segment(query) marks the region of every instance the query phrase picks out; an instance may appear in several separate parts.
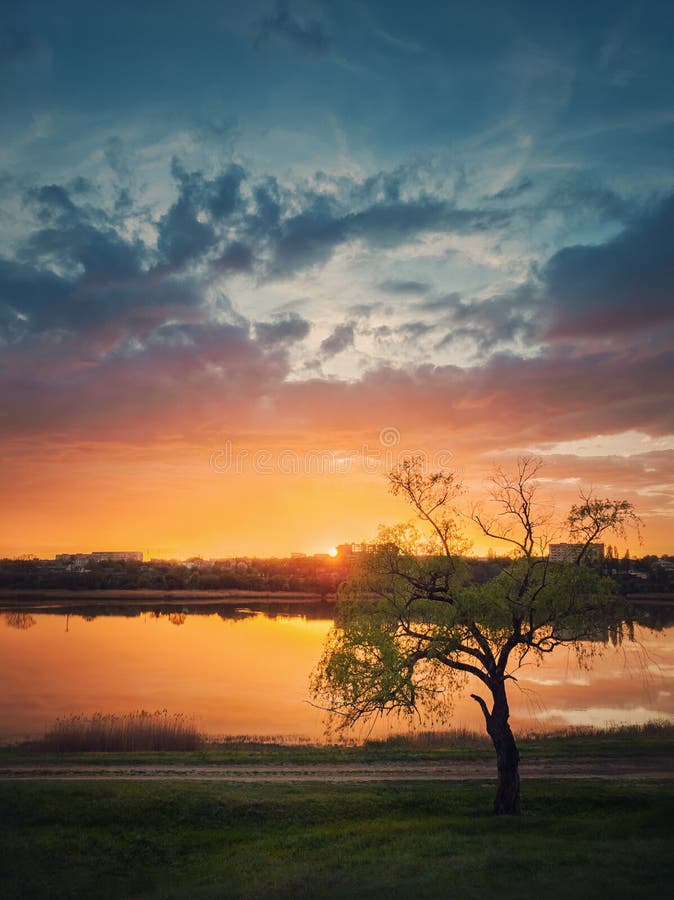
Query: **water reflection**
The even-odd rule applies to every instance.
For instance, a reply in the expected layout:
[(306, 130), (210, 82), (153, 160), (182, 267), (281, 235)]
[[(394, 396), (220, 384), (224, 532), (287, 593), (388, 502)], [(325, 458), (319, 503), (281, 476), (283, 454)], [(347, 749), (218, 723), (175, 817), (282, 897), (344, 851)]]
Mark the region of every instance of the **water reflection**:
[(4, 619), (8, 627), (15, 628), (19, 630), (27, 630), (37, 624), (35, 617), (28, 613), (16, 611), (4, 613)]
[[(37, 609), (5, 612), (0, 630), (0, 662), (4, 687), (0, 701), (0, 740), (40, 734), (59, 716), (165, 708), (196, 717), (199, 727), (210, 734), (303, 735), (319, 740), (323, 733), (322, 714), (309, 704), (308, 677), (320, 655), (323, 641), (331, 625), (332, 606), (318, 603), (309, 607), (242, 607), (203, 605), (159, 608), (95, 607)], [(634, 641), (620, 640), (618, 630), (607, 630), (597, 637), (608, 642), (589, 669), (580, 668), (573, 653), (561, 648), (541, 665), (529, 664), (521, 670), (511, 695), (513, 722), (518, 731), (575, 724), (642, 722), (657, 718), (674, 719), (674, 608), (648, 607), (635, 614)], [(453, 724), (482, 730), (483, 724), (474, 702), (463, 696), (456, 699)], [(408, 728), (407, 723), (392, 721), (378, 727), (375, 733)]]

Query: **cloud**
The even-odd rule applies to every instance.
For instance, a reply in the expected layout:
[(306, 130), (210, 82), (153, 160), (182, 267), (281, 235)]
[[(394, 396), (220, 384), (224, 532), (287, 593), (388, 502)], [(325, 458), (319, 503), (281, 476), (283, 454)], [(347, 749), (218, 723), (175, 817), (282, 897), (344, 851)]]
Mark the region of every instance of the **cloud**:
[[(128, 237), (114, 216), (88, 202), (96, 194), (56, 184), (40, 185), (27, 194), (28, 210), (34, 213), (33, 232), (19, 245), (20, 258), (0, 260), (0, 340), (4, 341), (0, 387), (6, 424), (13, 435), (86, 433), (103, 441), (122, 431), (158, 440), (166, 434), (205, 434), (226, 416), (233, 429), (258, 428), (273, 434), (300, 420), (310, 433), (357, 432), (393, 423), (403, 432), (421, 435), (451, 434), (453, 449), (484, 453), (631, 429), (654, 435), (674, 432), (669, 386), (674, 376), (674, 357), (667, 345), (671, 266), (666, 250), (674, 203), (668, 197), (633, 218), (618, 236), (596, 246), (572, 247), (554, 254), (538, 275), (517, 289), (483, 300), (464, 291), (433, 297), (430, 282), (390, 278), (375, 282), (379, 291), (406, 298), (413, 313), (405, 323), (389, 316), (389, 307), (400, 310), (401, 302), (350, 304), (347, 321), (336, 325), (320, 345), (319, 362), (353, 348), (356, 318), (361, 335), (381, 342), (376, 367), (347, 383), (328, 378), (288, 379), (290, 348), (310, 335), (310, 321), (294, 312), (249, 324), (217, 291), (224, 276), (285, 262), (300, 269), (328, 259), (336, 246), (355, 237), (377, 248), (439, 227), (470, 233), (499, 228), (503, 219), (478, 209), (457, 209), (453, 203), (404, 192), (388, 202), (365, 192), (354, 206), (359, 180), (348, 178), (340, 188), (322, 197), (303, 186), (292, 191), (269, 178), (257, 180), (231, 164), (212, 176), (174, 164), (177, 197), (160, 220), (160, 261), (152, 245)], [(445, 346), (470, 339), (479, 352), (479, 363), (468, 367), (405, 364), (394, 348), (427, 346), (437, 339)], [(633, 299), (657, 327), (647, 340), (568, 345), (568, 329), (595, 336), (608, 336)], [(205, 241), (191, 245), (179, 227), (187, 222), (187, 237), (195, 221), (208, 227)], [(644, 299), (633, 288), (636, 283), (654, 288)], [(511, 348), (522, 343), (529, 358), (518, 356)]]
[(279, 225), (278, 236), (274, 238), (274, 259), (271, 275), (287, 276), (302, 269), (326, 263), (332, 256), (337, 246), (347, 239), (348, 231), (343, 221), (332, 213), (326, 200), (317, 200), (312, 207), (286, 219)]
[(231, 164), (214, 178), (208, 179), (199, 171), (188, 172), (175, 157), (170, 168), (179, 188), (178, 197), (165, 215), (161, 217), (158, 227), (158, 248), (164, 262), (171, 267), (180, 267), (199, 259), (214, 247), (218, 239), (217, 226), (241, 209), (242, 202), (240, 190), (247, 173), (239, 165)]
[(545, 297), (551, 308), (551, 321), (548, 334), (551, 339), (600, 337), (644, 330), (674, 322), (674, 255), (671, 248), (674, 229), (674, 193), (664, 198), (633, 219), (620, 234), (603, 244), (570, 246), (554, 253), (541, 272)]
[(233, 421), (246, 421), (260, 399), (283, 383), (289, 369), (284, 353), (266, 349), (250, 335), (248, 325), (205, 323), (189, 325), (161, 323), (141, 344), (133, 343), (124, 350), (96, 358), (87, 355), (80, 342), (45, 343), (30, 361), (22, 350), (10, 351), (6, 357), (7, 364), (0, 372), (0, 390), (4, 398), (6, 435), (58, 434), (60, 442), (79, 439), (117, 441), (160, 440), (163, 435), (200, 435), (207, 429), (220, 428), (228, 416)]
[(324, 359), (330, 358), (342, 352), (353, 345), (354, 341), (354, 323), (349, 322), (337, 326), (330, 335), (321, 342), (320, 349), (322, 355)]
[(230, 244), (226, 245), (219, 257), (213, 261), (213, 267), (223, 272), (234, 273), (249, 272), (253, 266), (253, 254), (249, 246), (239, 241), (232, 241)]
[(339, 211), (334, 201), (324, 196), (313, 196), (300, 213), (281, 221), (274, 242), (275, 256), (271, 271), (271, 276), (287, 276), (301, 269), (326, 263), (332, 256), (338, 246), (350, 240), (359, 240), (374, 247), (393, 247), (416, 239), (425, 233), (434, 231), (465, 235), (488, 232), (505, 225), (511, 216), (507, 211), (457, 208), (453, 203), (424, 196), (391, 202), (376, 203), (359, 210)]
[(406, 295), (423, 295), (427, 293), (431, 290), (431, 285), (425, 282), (410, 280), (392, 280), (386, 280), (377, 284), (377, 288), (384, 293)]
[(528, 283), (511, 292), (483, 300), (462, 299), (456, 294), (450, 294), (443, 298), (446, 314), (442, 320), (452, 326), (437, 347), (449, 346), (457, 341), (469, 340), (475, 343), (477, 352), (483, 354), (494, 352), (501, 345), (521, 341), (533, 347), (541, 333), (540, 304), (537, 293)]
[(206, 205), (213, 218), (218, 219), (225, 218), (236, 210), (240, 202), (240, 187), (246, 176), (242, 167), (232, 163), (227, 169), (210, 182), (207, 182), (208, 195), (206, 199)]
[(457, 307), (463, 296), (458, 292), (451, 292), (440, 296), (423, 301), (418, 304), (418, 308), (424, 311), (431, 312), (439, 311), (444, 312), (449, 311)]
[(281, 316), (277, 316), (272, 322), (255, 322), (255, 329), (256, 337), (263, 346), (270, 346), (297, 342), (303, 340), (309, 334), (311, 327), (310, 323), (295, 312)]
[(216, 235), (211, 224), (198, 220), (199, 207), (192, 196), (190, 184), (184, 186), (178, 199), (159, 221), (157, 246), (163, 260), (168, 266), (179, 267), (199, 258), (216, 243)]
[(533, 187), (533, 183), (530, 178), (525, 176), (520, 178), (515, 182), (508, 185), (493, 195), (494, 199), (501, 200), (510, 200), (516, 198), (529, 191)]
[(291, 12), (289, 3), (282, 0), (278, 0), (274, 9), (260, 19), (258, 25), (253, 45), (258, 48), (273, 40), (279, 40), (293, 48), (301, 51), (311, 57), (318, 57), (326, 55), (332, 47), (332, 39), (318, 19), (300, 17)]

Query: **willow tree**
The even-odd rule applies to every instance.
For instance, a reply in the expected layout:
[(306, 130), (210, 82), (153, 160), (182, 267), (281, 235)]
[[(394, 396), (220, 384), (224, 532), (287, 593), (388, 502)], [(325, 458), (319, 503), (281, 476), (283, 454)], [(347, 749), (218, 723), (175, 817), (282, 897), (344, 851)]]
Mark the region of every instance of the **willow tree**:
[[(316, 702), (329, 712), (333, 725), (345, 729), (378, 715), (414, 712), (444, 717), (451, 712), (451, 700), (466, 682), (470, 683), (496, 753), (498, 784), (494, 807), (495, 814), (517, 814), (520, 810), (519, 752), (509, 722), (508, 686), (527, 657), (543, 658), (561, 645), (573, 646), (580, 655), (587, 654), (587, 642), (604, 633), (615, 584), (584, 563), (587, 553), (580, 554), (576, 564), (552, 564), (547, 553), (548, 517), (536, 500), (538, 460), (522, 457), (513, 476), (499, 469), (493, 480), (491, 512), (474, 512), (473, 519), (486, 535), (510, 547), (510, 559), (497, 576), (481, 584), (471, 581), (456, 505), (462, 489), (453, 473), (424, 474), (419, 460), (408, 460), (389, 474), (390, 490), (410, 502), (420, 523), (382, 531), (373, 552), (363, 555), (362, 563), (349, 582), (338, 607), (337, 618), (311, 682)], [(632, 520), (632, 504), (617, 502), (617, 520), (609, 516), (604, 528), (583, 533), (588, 543)], [(569, 525), (578, 524), (578, 511), (572, 511)]]

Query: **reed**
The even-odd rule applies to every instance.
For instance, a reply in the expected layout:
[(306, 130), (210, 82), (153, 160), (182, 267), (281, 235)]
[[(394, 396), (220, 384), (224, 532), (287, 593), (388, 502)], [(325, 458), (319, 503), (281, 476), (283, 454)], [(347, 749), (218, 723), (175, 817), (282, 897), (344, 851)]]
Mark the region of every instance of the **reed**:
[(446, 730), (423, 730), (390, 735), (382, 739), (370, 739), (365, 742), (365, 747), (408, 748), (412, 749), (459, 748), (475, 748), (492, 747), (489, 737), (485, 734), (464, 728), (454, 728)]
[(204, 739), (197, 729), (193, 720), (181, 714), (173, 714), (164, 709), (151, 712), (143, 710), (125, 714), (106, 714), (96, 713), (90, 716), (76, 715), (58, 719), (50, 730), (37, 742), (40, 749), (55, 752), (91, 752), (183, 750), (198, 750), (204, 745)]

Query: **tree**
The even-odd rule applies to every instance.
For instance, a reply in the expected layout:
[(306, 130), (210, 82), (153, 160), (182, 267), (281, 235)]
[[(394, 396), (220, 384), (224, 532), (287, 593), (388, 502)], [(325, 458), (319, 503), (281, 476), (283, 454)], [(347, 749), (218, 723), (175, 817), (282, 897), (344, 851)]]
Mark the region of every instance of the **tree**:
[(616, 500), (595, 498), (590, 492), (581, 492), (581, 503), (572, 506), (567, 517), (567, 521), (570, 537), (580, 543), (576, 562), (581, 563), (587, 556), (592, 544), (606, 533), (614, 533), (625, 539), (628, 527), (634, 527), (639, 537), (640, 521), (634, 510), (634, 506), (627, 500)]
[(498, 784), (494, 807), (495, 814), (517, 814), (520, 810), (519, 752), (509, 723), (508, 682), (516, 680), (516, 671), (529, 654), (542, 658), (561, 645), (573, 645), (580, 655), (589, 653), (581, 642), (594, 638), (606, 622), (608, 599), (615, 593), (615, 584), (578, 559), (576, 564), (552, 564), (546, 554), (548, 517), (539, 510), (536, 500), (538, 460), (522, 457), (513, 476), (499, 469), (493, 479), (491, 512), (473, 512), (473, 519), (487, 536), (510, 545), (511, 557), (498, 574), (480, 585), (470, 580), (456, 505), (462, 489), (452, 472), (424, 475), (419, 458), (406, 461), (389, 473), (390, 490), (408, 500), (423, 526), (408, 525), (382, 531), (375, 551), (363, 556), (363, 564), (348, 584), (338, 609), (338, 615), (312, 679), (313, 695), (340, 728), (350, 728), (358, 721), (382, 714), (419, 712), (446, 715), (453, 695), (466, 679), (482, 691), (469, 694), (479, 706), (496, 753)]

